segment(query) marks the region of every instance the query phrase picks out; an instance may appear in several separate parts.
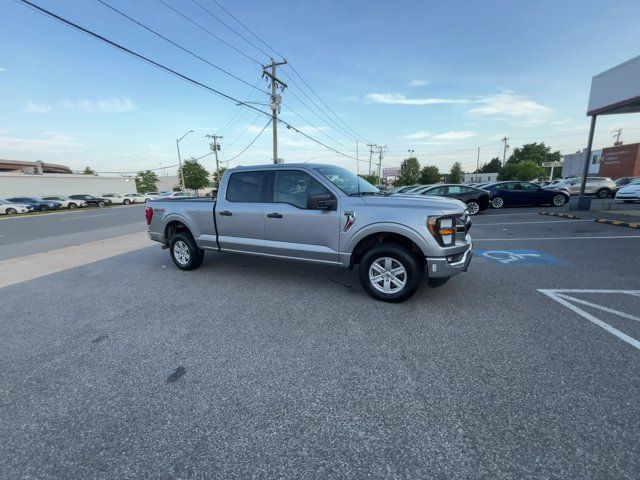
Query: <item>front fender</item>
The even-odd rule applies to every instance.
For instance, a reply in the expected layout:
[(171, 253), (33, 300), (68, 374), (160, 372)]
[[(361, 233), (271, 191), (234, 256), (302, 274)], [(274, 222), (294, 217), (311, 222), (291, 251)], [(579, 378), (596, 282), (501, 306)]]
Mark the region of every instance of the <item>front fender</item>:
[(391, 222), (380, 222), (367, 225), (355, 232), (348, 241), (345, 249), (348, 253), (352, 253), (358, 243), (364, 238), (372, 234), (387, 233), (392, 233), (404, 236), (408, 238), (417, 245), (425, 256), (433, 255), (434, 250), (438, 250), (434, 239), (427, 239), (415, 230), (405, 225)]

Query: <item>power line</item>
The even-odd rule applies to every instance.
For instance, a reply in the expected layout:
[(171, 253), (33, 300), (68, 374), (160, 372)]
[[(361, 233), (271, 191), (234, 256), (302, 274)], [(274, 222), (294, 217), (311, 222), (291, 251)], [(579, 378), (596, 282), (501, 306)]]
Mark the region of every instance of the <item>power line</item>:
[(236, 47), (226, 41), (209, 30), (185, 15), (163, 0), (156, 0), (161, 3), (178, 15), (191, 23), (210, 35), (211, 36), (234, 50), (250, 60), (260, 65), (262, 65), (260, 61), (250, 56)]
[(227, 164), (240, 156), (252, 146), (262, 134), (270, 124), (272, 120), (273, 119), (269, 119), (268, 121), (262, 129), (250, 143), (241, 151), (236, 155), (230, 159), (226, 160)]
[(282, 105), (289, 109), (289, 110), (297, 116), (303, 121), (320, 133), (321, 133), (332, 141), (341, 146), (344, 148), (348, 149), (350, 148), (346, 146), (323, 131), (294, 110), (289, 106), (283, 102), (282, 101)]
[(183, 51), (200, 60), (210, 66), (243, 83), (263, 93), (268, 95), (268, 92), (260, 89), (250, 83), (204, 58), (183, 46), (175, 42), (158, 32), (154, 30), (135, 19), (118, 9), (109, 4), (103, 0), (95, 0), (103, 5), (144, 29), (173, 45)]

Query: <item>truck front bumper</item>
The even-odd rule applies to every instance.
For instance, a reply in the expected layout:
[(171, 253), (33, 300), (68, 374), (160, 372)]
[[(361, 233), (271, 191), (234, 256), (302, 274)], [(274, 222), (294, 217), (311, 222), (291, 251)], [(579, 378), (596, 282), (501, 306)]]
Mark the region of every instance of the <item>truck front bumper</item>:
[(455, 255), (444, 257), (429, 257), (426, 259), (427, 267), (427, 276), (430, 278), (437, 278), (450, 277), (467, 270), (473, 255), (472, 243), (464, 252)]

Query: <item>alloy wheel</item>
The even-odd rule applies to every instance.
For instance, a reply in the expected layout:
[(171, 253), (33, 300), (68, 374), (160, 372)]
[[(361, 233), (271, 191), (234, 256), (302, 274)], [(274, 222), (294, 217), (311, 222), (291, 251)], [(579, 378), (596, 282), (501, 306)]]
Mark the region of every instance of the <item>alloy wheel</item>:
[(404, 288), (407, 282), (407, 272), (404, 266), (396, 259), (389, 257), (382, 257), (375, 260), (371, 265), (368, 272), (371, 285), (377, 290), (386, 294), (396, 294)]
[(177, 262), (181, 265), (187, 265), (191, 257), (189, 249), (185, 242), (179, 240), (175, 242), (173, 249), (174, 256)]

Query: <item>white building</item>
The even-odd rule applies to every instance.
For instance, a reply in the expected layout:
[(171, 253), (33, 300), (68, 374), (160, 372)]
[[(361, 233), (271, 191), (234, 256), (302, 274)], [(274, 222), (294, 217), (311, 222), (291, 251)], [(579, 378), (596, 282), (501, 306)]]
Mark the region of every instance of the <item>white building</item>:
[(90, 175), (54, 173), (34, 174), (26, 174), (20, 171), (0, 172), (0, 198), (19, 196), (29, 196), (62, 195), (85, 194), (98, 195), (106, 193), (115, 193), (119, 194), (136, 193), (135, 177), (120, 175), (102, 175), (98, 176)]
[[(581, 176), (583, 172), (585, 155), (586, 155), (586, 149), (572, 154), (563, 155), (562, 178)], [(588, 174), (596, 175), (599, 173), (601, 157), (602, 157), (602, 149), (598, 150), (592, 150), (591, 159), (589, 163)]]
[(470, 183), (491, 182), (497, 182), (498, 173), (465, 173), (463, 183)]

